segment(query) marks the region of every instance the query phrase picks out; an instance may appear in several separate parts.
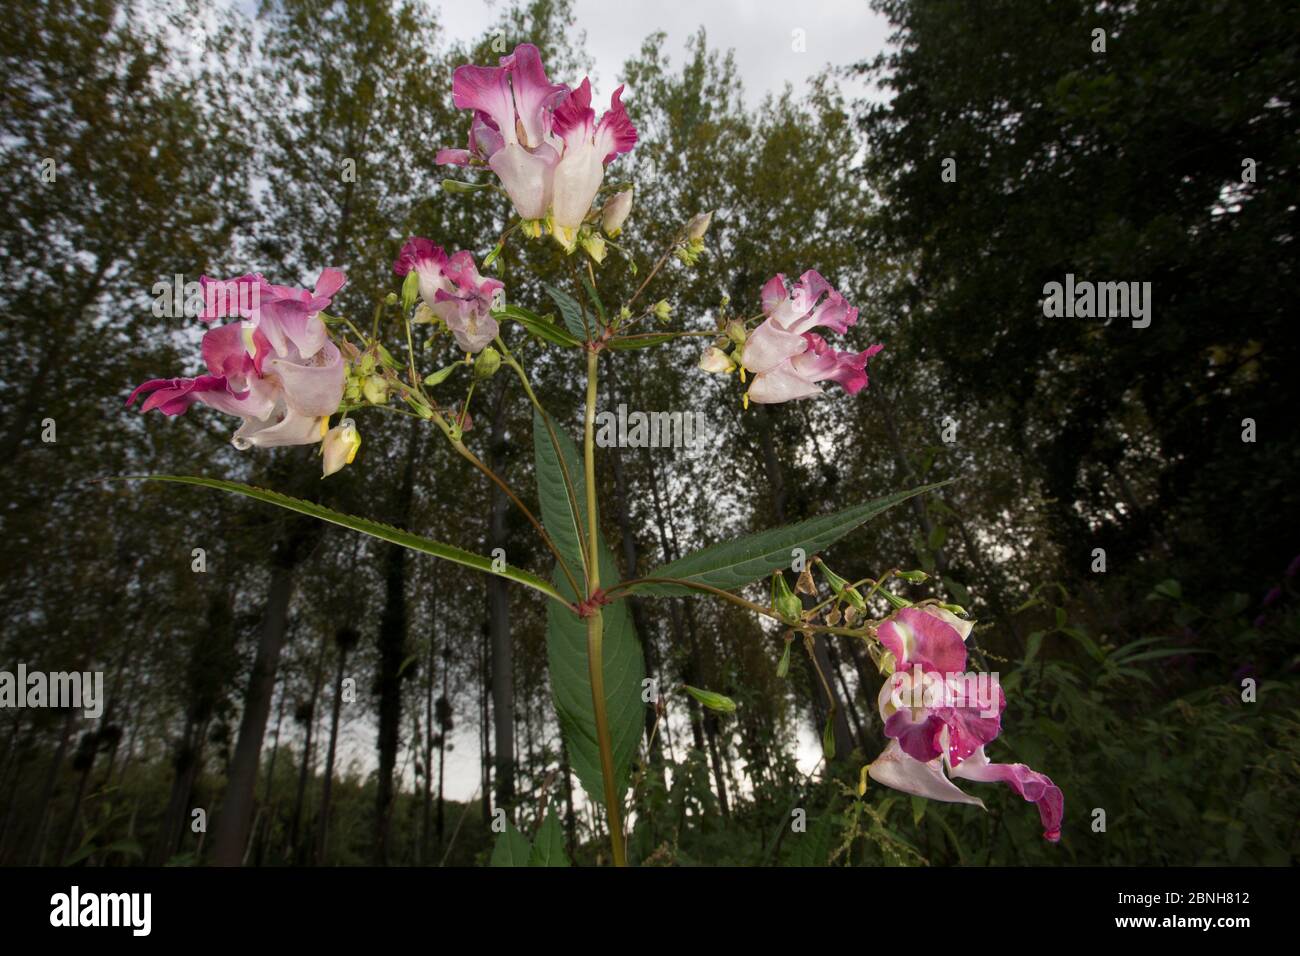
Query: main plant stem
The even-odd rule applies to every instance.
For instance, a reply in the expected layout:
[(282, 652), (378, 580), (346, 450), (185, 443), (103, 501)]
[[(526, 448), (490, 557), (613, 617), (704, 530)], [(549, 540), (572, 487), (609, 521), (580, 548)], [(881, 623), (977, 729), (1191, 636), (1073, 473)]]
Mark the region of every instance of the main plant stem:
[[(588, 664), (598, 745), (600, 756), (604, 795), (614, 866), (626, 866), (620, 804), (614, 769), (612, 742), (606, 708), (603, 667), (603, 617), (598, 604), (593, 601), (587, 621), (587, 640)], [(588, 521), (588, 555), (589, 601), (598, 591), (600, 587), (597, 500), (595, 471), (594, 436), (598, 373), (598, 351), (589, 350), (587, 360), (587, 383), (584, 440), (586, 508)]]

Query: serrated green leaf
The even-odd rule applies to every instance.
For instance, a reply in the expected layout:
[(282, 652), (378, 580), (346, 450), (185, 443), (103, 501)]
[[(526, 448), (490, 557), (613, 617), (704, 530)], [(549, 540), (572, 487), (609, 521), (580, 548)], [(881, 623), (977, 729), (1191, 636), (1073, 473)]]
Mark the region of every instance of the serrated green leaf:
[(362, 533), (416, 551), (428, 554), (487, 573), (499, 575), (539, 591), (558, 601), (564, 600), (551, 584), (530, 572), (507, 565), (500, 572), (493, 570), (491, 559), (368, 519), (347, 515), (321, 505), (241, 483), (191, 476), (133, 475), (108, 480), (141, 480), (171, 482), (211, 488), (261, 501)]
[(584, 321), (583, 310), (577, 301), (571, 296), (559, 289), (548, 284), (543, 284), (543, 288), (556, 304), (565, 325), (569, 332), (580, 341), (585, 342), (588, 337), (588, 323)]
[(571, 866), (564, 849), (564, 834), (557, 816), (554, 811), (554, 807), (549, 807), (546, 817), (536, 836), (528, 862), (529, 867), (567, 867)]
[[(915, 496), (946, 485), (950, 480), (890, 495), (827, 515), (809, 519), (799, 523), (712, 545), (656, 569), (648, 574), (647, 578), (673, 578), (726, 590), (733, 590), (789, 566), (793, 549), (802, 548), (806, 554), (811, 555), (823, 550), (861, 525), (892, 507)], [(699, 593), (678, 584), (644, 583), (623, 590), (630, 592), (670, 595), (689, 595)]]
[(575, 337), (552, 321), (520, 306), (509, 305), (493, 312), (494, 318), (513, 320), (521, 325), (534, 336), (564, 347), (575, 348), (583, 345), (583, 340)]
[(608, 326), (608, 320), (601, 300), (596, 289), (593, 285), (588, 277), (582, 276), (580, 280), (584, 289), (590, 297), (600, 321), (601, 326)]
[[(547, 647), (549, 672), (557, 714), (573, 768), (591, 799), (603, 806), (604, 794), (588, 666), (586, 622), (558, 603), (547, 614)], [(620, 796), (626, 791), (630, 766), (639, 746), (644, 716), (640, 687), (645, 674), (641, 647), (634, 630), (626, 602), (617, 601), (603, 608), (603, 665), (607, 715), (612, 742), (616, 789)], [(576, 448), (567, 435), (557, 430), (558, 453), (539, 414), (534, 414), (534, 449), (543, 523), (569, 567), (580, 577), (582, 567), (580, 528), (586, 528), (585, 481)], [(598, 545), (601, 581), (618, 581), (618, 571), (612, 553), (603, 540)], [(560, 468), (562, 454), (577, 491), (578, 514), (572, 511)], [(559, 593), (573, 597), (572, 589), (557, 567), (554, 579)]]
[(528, 840), (512, 823), (508, 823), (506, 830), (499, 834), (490, 861), (491, 867), (521, 867), (530, 865), (532, 849)]

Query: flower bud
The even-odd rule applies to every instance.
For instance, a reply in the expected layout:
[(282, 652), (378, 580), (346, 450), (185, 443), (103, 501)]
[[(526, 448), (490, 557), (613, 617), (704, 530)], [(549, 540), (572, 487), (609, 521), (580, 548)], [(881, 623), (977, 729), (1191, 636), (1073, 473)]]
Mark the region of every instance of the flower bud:
[(699, 363), (699, 367), (704, 371), (717, 374), (727, 374), (734, 370), (735, 364), (731, 357), (719, 347), (711, 347), (704, 354)]
[(659, 300), (653, 308), (653, 312), (657, 319), (662, 322), (666, 322), (670, 320), (672, 311), (672, 305), (666, 300)]
[(477, 356), (474, 366), (474, 376), (476, 380), (485, 380), (492, 377), (501, 366), (501, 356), (492, 346), (486, 346)]
[(612, 238), (617, 237), (632, 208), (633, 196), (633, 189), (628, 189), (616, 194), (607, 200), (602, 210), (602, 228), (605, 233)]
[(728, 322), (726, 329), (726, 336), (733, 342), (737, 348), (743, 348), (747, 338), (747, 334), (745, 325), (742, 321), (734, 319)]
[(773, 610), (782, 618), (787, 621), (796, 622), (800, 620), (803, 608), (801, 601), (790, 589), (782, 573), (778, 571), (773, 575), (771, 598)]
[(404, 280), (401, 295), (403, 313), (409, 312), (420, 296), (419, 283), (419, 276), (416, 270), (411, 269)]
[(417, 324), (433, 324), (438, 321), (438, 317), (427, 304), (422, 301), (416, 308), (412, 321)]
[(686, 238), (689, 240), (702, 240), (710, 225), (713, 212), (696, 214), (688, 223), (686, 227)]
[(340, 423), (327, 431), (322, 439), (323, 477), (334, 474), (353, 461), (359, 448), (361, 441), (353, 420), (345, 417)]
[(388, 396), (388, 385), (383, 377), (373, 375), (364, 379), (362, 386), (362, 392), (367, 401), (375, 405), (381, 405), (386, 404)]
[(602, 263), (606, 253), (606, 244), (604, 238), (597, 234), (583, 231), (579, 241), (582, 247), (589, 257), (598, 264)]
[(848, 586), (849, 582), (834, 572), (823, 562), (819, 560), (818, 566), (829, 587), (839, 599), (844, 601), (853, 608), (859, 611), (865, 610), (865, 602), (860, 593), (854, 588)]

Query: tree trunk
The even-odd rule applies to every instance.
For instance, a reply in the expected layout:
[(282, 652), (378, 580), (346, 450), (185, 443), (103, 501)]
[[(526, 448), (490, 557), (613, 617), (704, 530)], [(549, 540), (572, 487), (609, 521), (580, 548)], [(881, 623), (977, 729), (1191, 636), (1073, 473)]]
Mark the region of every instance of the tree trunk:
[(257, 653), (249, 680), (241, 723), (226, 789), (214, 829), (212, 863), (218, 866), (237, 866), (241, 864), (251, 831), (261, 750), (269, 715), (280, 655), (286, 634), (295, 570), (309, 542), (310, 532), (296, 523), (276, 551), (267, 602), (262, 616)]
[(328, 632), (322, 632), (318, 654), (313, 676), (312, 689), (307, 716), (305, 723), (306, 728), (300, 761), (299, 780), (291, 822), (289, 844), (292, 860), (297, 865), (301, 865), (305, 860), (307, 848), (299, 845), (299, 835), (307, 788), (308, 777), (311, 766), (311, 755), (316, 716), (324, 670), (324, 663), (328, 642)]
[(327, 851), (333, 779), (341, 710), (343, 683), (345, 678), (348, 654), (359, 640), (359, 634), (350, 627), (344, 627), (336, 631), (335, 638), (338, 660), (332, 705), (330, 732), (322, 791), (317, 837), (316, 862), (318, 866), (324, 865)]
[[(506, 578), (491, 574), (487, 579), (489, 640), (491, 648), (491, 680), (495, 751), (495, 804), (513, 820), (515, 797), (514, 695), (513, 674), (513, 643), (511, 638), (509, 593)], [(489, 553), (495, 557), (495, 548), (505, 549), (508, 543), (507, 514), (510, 504), (506, 495), (494, 484), (492, 490), (489, 541)], [(503, 386), (498, 393), (489, 448), (490, 467), (500, 476), (504, 468), (507, 443), (504, 434), (505, 390)]]
[[(395, 798), (394, 775), (398, 756), (401, 714), (401, 667), (405, 657), (406, 631), (406, 549), (395, 544), (385, 548), (385, 602), (378, 629), (379, 662), (379, 723), (378, 734), (379, 772), (376, 796), (374, 849), (376, 864), (388, 865), (390, 852), (389, 839), (392, 807)], [(417, 444), (419, 421), (413, 421), (409, 433), (404, 470), (395, 510), (395, 521), (401, 521), (410, 509), (418, 451)]]

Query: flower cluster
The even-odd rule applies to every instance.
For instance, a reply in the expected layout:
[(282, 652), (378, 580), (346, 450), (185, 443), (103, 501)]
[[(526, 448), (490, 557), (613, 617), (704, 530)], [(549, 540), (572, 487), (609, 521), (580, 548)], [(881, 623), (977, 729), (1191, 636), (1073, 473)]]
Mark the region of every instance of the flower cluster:
[(470, 252), (461, 251), (448, 256), (441, 247), (424, 238), (411, 238), (404, 244), (392, 268), (398, 276), (415, 276), (422, 308), (416, 312), (415, 322), (431, 322), (436, 318), (445, 322), (461, 349), (473, 355), (482, 351), (499, 333), (498, 323), (491, 316), (492, 308), (500, 306), (504, 287), (500, 280), (481, 277)]
[(638, 137), (621, 102), (622, 85), (612, 94), (610, 108), (598, 121), (591, 105), (590, 81), (585, 78), (576, 89), (549, 81), (537, 47), (522, 43), (496, 67), (461, 65), (453, 74), (453, 100), (457, 108), (474, 110), (467, 149), (443, 149), (435, 157), (439, 164), (467, 165), (483, 162), (497, 174), (515, 209), (533, 235), (539, 235), (543, 222), (567, 250), (574, 250), (604, 176), (604, 169), (618, 154), (630, 151)]
[(724, 346), (714, 346), (707, 351), (699, 366), (708, 372), (727, 373), (739, 366), (743, 382), (747, 371), (755, 376), (745, 396), (745, 403), (778, 403), (823, 395), (819, 381), (837, 381), (851, 396), (868, 385), (867, 366), (869, 359), (883, 348), (879, 343), (859, 352), (837, 351), (812, 329), (823, 328), (842, 334), (857, 323), (858, 311), (817, 272), (809, 269), (789, 291), (784, 274), (775, 275), (762, 289), (762, 312), (765, 319), (750, 333), (735, 324), (727, 331), (735, 349), (729, 354)]
[[(1005, 783), (1023, 798), (1037, 805), (1046, 840), (1059, 841), (1064, 802), (1062, 793), (1048, 777), (1022, 764), (989, 763), (984, 747), (998, 736), (1006, 700), (1001, 688), (961, 680), (967, 659), (965, 642), (973, 625), (942, 608), (927, 605), (904, 608), (880, 625), (876, 634), (893, 659), (894, 671), (884, 682), (877, 702), (889, 744), (869, 767), (870, 778), (886, 786), (929, 799), (983, 806), (983, 802), (959, 789), (949, 778)], [(919, 684), (935, 682), (943, 692), (921, 699)]]
[[(311, 444), (329, 437), (328, 418), (338, 410), (344, 392), (345, 366), (341, 352), (330, 339), (319, 315), (347, 280), (340, 270), (324, 269), (312, 291), (272, 285), (256, 273), (228, 281), (227, 285), (251, 284), (256, 295), (249, 300), (256, 303), (240, 320), (214, 328), (204, 334), (201, 349), (208, 374), (192, 378), (153, 379), (138, 386), (127, 400), (128, 406), (144, 395), (141, 411), (157, 409), (167, 415), (181, 415), (196, 401), (243, 419), (231, 442), (238, 448)], [(218, 316), (206, 311), (201, 318), (210, 322)], [(331, 447), (345, 436), (336, 434)], [(204, 286), (214, 282), (203, 276)]]

